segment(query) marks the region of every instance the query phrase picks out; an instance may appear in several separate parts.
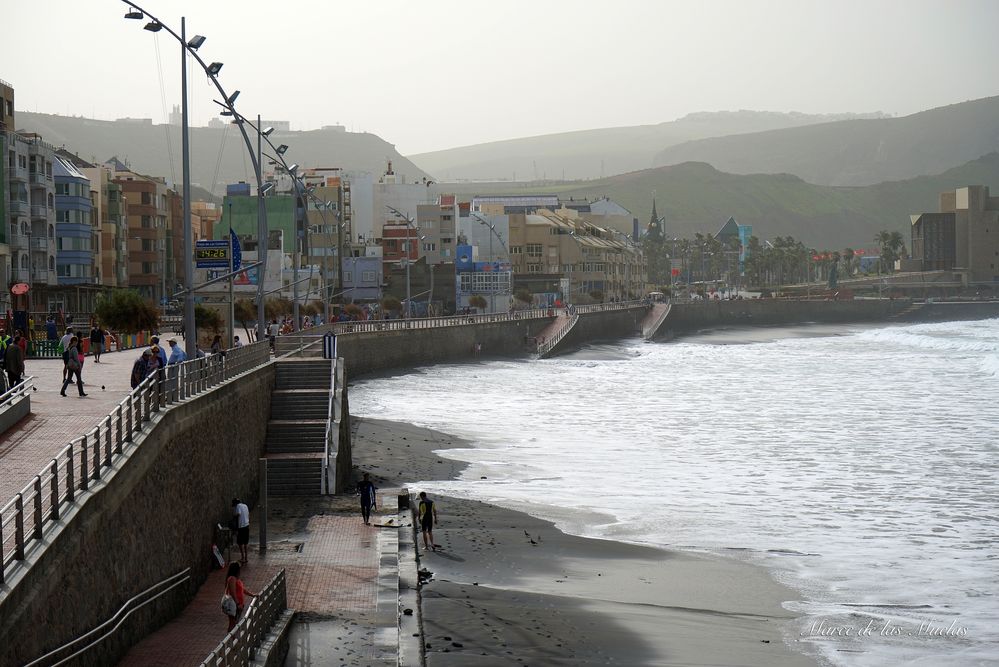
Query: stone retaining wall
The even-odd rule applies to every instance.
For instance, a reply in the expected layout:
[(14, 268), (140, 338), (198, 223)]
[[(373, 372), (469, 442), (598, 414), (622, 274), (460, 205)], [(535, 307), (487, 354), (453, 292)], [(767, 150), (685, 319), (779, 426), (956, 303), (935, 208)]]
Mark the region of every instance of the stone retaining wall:
[(210, 572), (210, 551), (216, 522), (226, 522), (231, 512), (231, 497), (239, 496), (252, 506), (258, 495), (258, 459), (262, 456), (275, 373), (274, 364), (269, 364), (157, 415), (153, 428), (140, 435), (130, 457), (109, 476), (80, 496), (87, 500), (67, 513), (36, 552), (31, 554), (32, 566), (0, 601), (0, 665), (21, 665), (85, 633), (113, 615), (133, 595), (190, 566), (191, 582), (132, 615), (110, 639), (72, 664), (93, 666), (115, 664), (130, 646), (181, 612)]

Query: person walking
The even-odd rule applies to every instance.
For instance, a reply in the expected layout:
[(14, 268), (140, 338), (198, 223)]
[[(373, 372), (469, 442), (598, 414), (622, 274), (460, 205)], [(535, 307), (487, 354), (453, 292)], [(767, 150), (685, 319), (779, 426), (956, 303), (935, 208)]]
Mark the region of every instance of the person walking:
[(152, 349), (159, 359), (159, 367), (164, 368), (168, 365), (168, 359), (165, 350), (159, 344), (160, 342), (158, 336), (153, 336), (150, 341)]
[(236, 528), (236, 541), (240, 551), (240, 563), (247, 564), (247, 547), (249, 539), (249, 513), (248, 506), (237, 498), (233, 498), (232, 503), (234, 521)]
[(365, 525), (370, 525), (370, 515), (372, 509), (377, 509), (376, 504), (376, 488), (369, 478), (369, 473), (364, 472), (362, 481), (358, 483), (357, 489), (360, 496), (360, 501), (362, 516)]
[(245, 607), (245, 597), (248, 596), (254, 598), (258, 595), (250, 591), (243, 583), (240, 577), (241, 567), (239, 563), (231, 563), (228, 570), (225, 587), (225, 595), (231, 597), (235, 603), (234, 609), (225, 602), (225, 597), (223, 597), (223, 610), (228, 619), (228, 633), (234, 628)]
[(234, 336), (234, 340), (233, 345), (234, 348), (239, 348), (243, 347), (243, 344), (238, 335)]
[(66, 374), (60, 394), (65, 397), (67, 388), (72, 382), (73, 376), (75, 375), (80, 398), (87, 396), (83, 389), (83, 383), (81, 375), (82, 365), (80, 361), (81, 353), (79, 347), (79, 339), (74, 335), (70, 340), (67, 349), (63, 352), (64, 368)]
[(149, 372), (148, 367), (152, 354), (151, 350), (146, 349), (138, 359), (134, 363), (131, 373), (130, 384), (133, 390), (148, 376)]
[(433, 534), (433, 527), (437, 520), (437, 510), (434, 501), (428, 498), (426, 492), (420, 492), (419, 497), (418, 511), (424, 545), (424, 550), (435, 550), (439, 547), (434, 543)]
[(95, 322), (89, 334), (90, 344), (90, 350), (93, 355), (95, 363), (100, 363), (100, 356), (104, 350), (105, 332)]
[(20, 339), (20, 334), (16, 333), (12, 342), (5, 347), (4, 354), (4, 367), (6, 371), (8, 379), (8, 389), (13, 388), (20, 383), (25, 369), (23, 348), (19, 345)]
[[(60, 340), (58, 350), (65, 360), (65, 353), (74, 335), (72, 327), (67, 326), (65, 330), (65, 335)], [(63, 373), (63, 380), (65, 381), (67, 373), (67, 369), (64, 364)]]
[(165, 367), (165, 360), (161, 364), (161, 359), (166, 359), (161, 354), (161, 350), (158, 345), (152, 345), (149, 349), (150, 357), (147, 364), (147, 376), (155, 376), (158, 370)]
[(217, 354), (222, 355), (224, 354), (224, 344), (223, 346), (221, 335), (215, 335), (215, 336), (211, 344), (210, 350), (213, 355)]

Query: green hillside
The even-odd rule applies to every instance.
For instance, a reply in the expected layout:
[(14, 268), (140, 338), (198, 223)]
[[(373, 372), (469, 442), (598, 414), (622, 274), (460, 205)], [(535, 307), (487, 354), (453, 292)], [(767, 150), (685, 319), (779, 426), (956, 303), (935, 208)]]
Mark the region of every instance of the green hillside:
[(590, 179), (653, 167), (656, 153), (668, 146), (694, 139), (823, 123), (846, 118), (876, 117), (880, 114), (811, 115), (807, 114), (745, 111), (691, 113), (678, 120), (651, 125), (609, 128), (560, 133), (473, 145), (409, 156), (421, 168), (445, 181), (476, 180)]
[(676, 165), (692, 161), (708, 163), (723, 171), (736, 174), (791, 173), (809, 182), (828, 185), (867, 185), (939, 173), (999, 149), (999, 97), (991, 97), (933, 109), (899, 118), (861, 119), (722, 137), (707, 138), (668, 147), (655, 156), (655, 166)]
[(881, 229), (898, 230), (909, 239), (909, 214), (938, 210), (939, 192), (966, 185), (985, 184), (999, 191), (999, 153), (993, 153), (938, 175), (862, 187), (835, 187), (815, 185), (786, 174), (737, 175), (721, 172), (704, 163), (691, 163), (645, 170), (588, 182), (535, 184), (440, 184), (439, 190), (470, 195), (505, 192), (526, 194), (532, 192), (556, 193), (563, 197), (592, 198), (607, 196), (632, 211), (644, 226), (651, 216), (652, 192), (656, 195), (658, 214), (665, 215), (667, 235), (688, 237), (697, 232), (716, 232), (731, 215), (741, 223), (752, 225), (757, 236), (764, 239), (790, 235), (816, 247), (834, 248), (871, 246), (874, 234)]
[[(39, 133), (45, 141), (58, 147), (64, 146), (86, 160), (100, 163), (114, 156), (127, 161), (133, 169), (148, 175), (163, 176), (172, 181), (179, 181), (181, 174), (181, 143), (179, 126), (147, 125), (117, 121), (105, 121), (17, 111), (16, 129)], [(289, 148), (285, 156), (289, 163), (297, 163), (304, 167), (339, 167), (382, 174), (388, 160), (392, 160), (395, 172), (415, 180), (427, 175), (397, 152), (393, 145), (372, 134), (317, 130), (305, 132), (274, 132), (270, 137), (274, 145), (287, 144)], [(223, 128), (191, 127), (191, 180), (205, 189), (223, 193), (226, 183), (253, 180), (253, 171), (241, 135), (234, 125)], [(251, 135), (255, 149), (255, 135)]]

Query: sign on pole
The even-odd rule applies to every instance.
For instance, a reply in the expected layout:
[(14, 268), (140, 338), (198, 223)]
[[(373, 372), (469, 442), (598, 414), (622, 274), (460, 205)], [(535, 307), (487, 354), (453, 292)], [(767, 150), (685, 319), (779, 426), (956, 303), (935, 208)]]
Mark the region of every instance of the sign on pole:
[(229, 258), (230, 242), (227, 238), (226, 240), (200, 240), (196, 241), (194, 252), (195, 256), (196, 269), (229, 269)]

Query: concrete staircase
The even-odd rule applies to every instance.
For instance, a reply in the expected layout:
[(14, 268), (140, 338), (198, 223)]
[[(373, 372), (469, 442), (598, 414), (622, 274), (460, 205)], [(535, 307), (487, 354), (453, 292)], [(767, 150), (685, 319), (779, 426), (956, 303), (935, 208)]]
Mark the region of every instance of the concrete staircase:
[(319, 495), (322, 491), (322, 475), (329, 401), (331, 361), (307, 357), (299, 359), (282, 360), (277, 362), (275, 389), (271, 401), (271, 416), (266, 433), (266, 456), (268, 463), (268, 494), (272, 496)]

